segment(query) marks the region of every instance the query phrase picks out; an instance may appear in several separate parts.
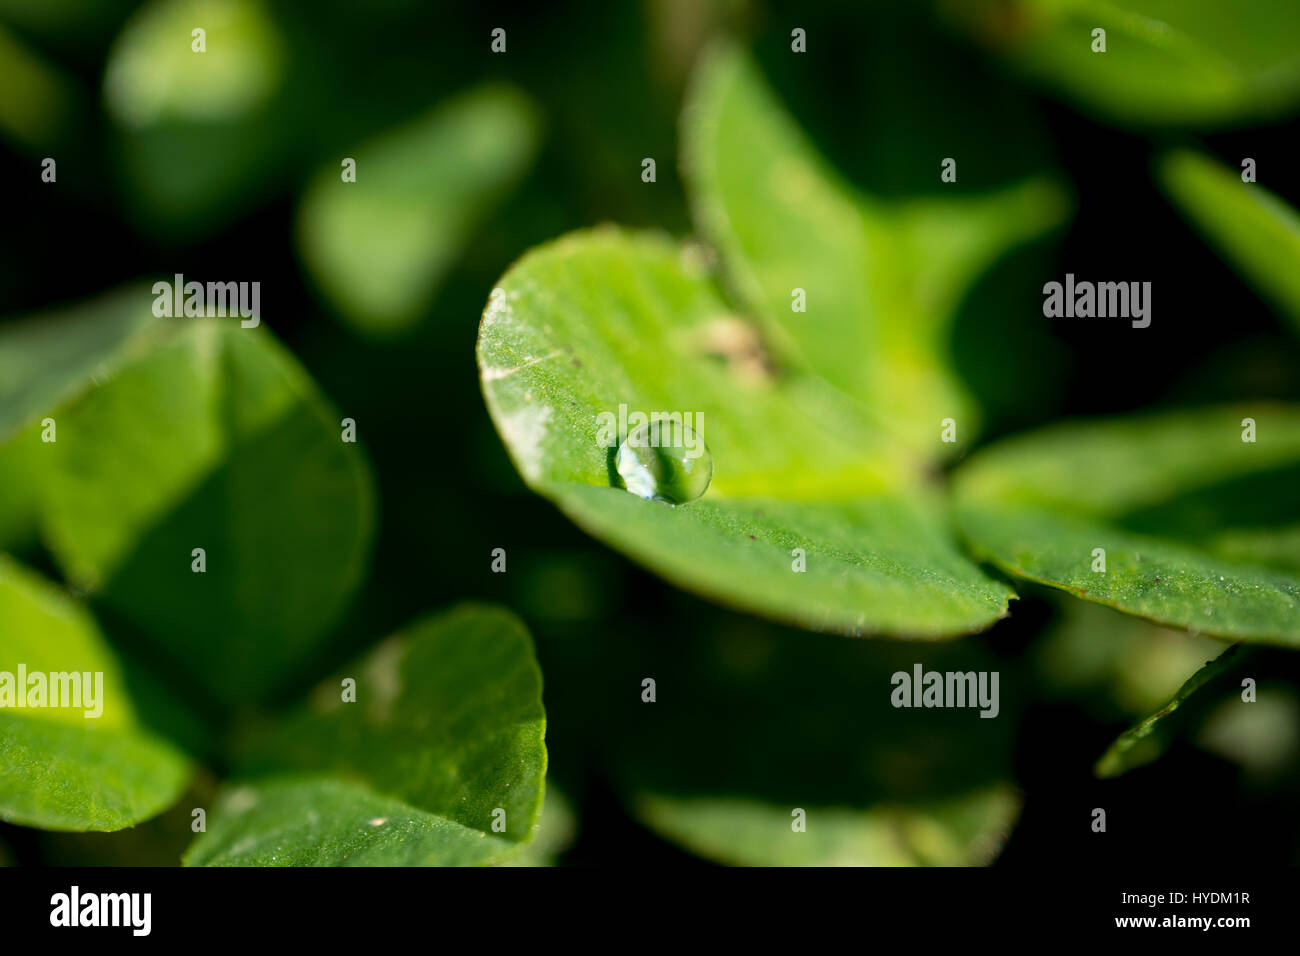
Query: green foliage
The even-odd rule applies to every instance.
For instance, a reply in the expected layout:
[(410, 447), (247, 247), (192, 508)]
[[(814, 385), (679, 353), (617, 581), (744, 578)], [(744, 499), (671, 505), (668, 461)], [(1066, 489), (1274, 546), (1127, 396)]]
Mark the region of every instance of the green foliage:
[(439, 105), (431, 112), (367, 143), (348, 156), (356, 161), (356, 182), (343, 182), (339, 162), (325, 167), (312, 181), (298, 211), (297, 234), (302, 256), (328, 300), (362, 333), (387, 337), (405, 332), (426, 313), (443, 278), (472, 230), (524, 171), (536, 147), (538, 121), (533, 105), (518, 92), (508, 87), (482, 87)]
[(1165, 704), (1120, 735), (1110, 746), (1097, 763), (1095, 771), (1099, 777), (1114, 777), (1157, 758), (1168, 742), (1169, 727), (1176, 713), (1191, 696), (1209, 685), (1227, 683), (1226, 679), (1240, 674), (1243, 663), (1253, 658), (1241, 645), (1234, 645), (1196, 671)]
[[(1010, 573), (1166, 624), (1230, 639), (1300, 646), (1300, 552), (1296, 551), (1294, 495), (1300, 468), (1300, 409), (1260, 402), (1103, 422), (1069, 423), (1000, 443), (974, 457), (957, 472), (957, 512), (963, 529), (976, 551)], [(1257, 422), (1256, 441), (1242, 441), (1246, 418)], [(1095, 570), (1095, 549), (1104, 549), (1105, 571)]]
[[(39, 518), (46, 541), (68, 579), (127, 620), (216, 695), (229, 701), (262, 697), (324, 636), (359, 582), (370, 537), (372, 497), (368, 467), (354, 444), (343, 443), (337, 421), (296, 361), (276, 343), (265, 325), (245, 329), (232, 319), (153, 319), (151, 296), (141, 287), (68, 314), (0, 329), (0, 337), (20, 367), (4, 421), (17, 428), (45, 414), (56, 419), (58, 441), (47, 443), (26, 432), (27, 458), (41, 457), (44, 485)], [(204, 549), (205, 572), (192, 571), (196, 548)]]
[[(492, 416), (524, 478), (584, 527), (684, 587), (785, 621), (850, 633), (886, 631), (939, 638), (983, 628), (1004, 614), (1009, 592), (965, 561), (949, 540), (941, 498), (924, 474), (925, 463), (957, 445), (939, 441), (942, 419), (956, 416), (964, 440), (974, 428), (974, 412), (944, 360), (944, 334), (963, 289), (1000, 251), (1059, 222), (1065, 209), (1060, 190), (1040, 181), (989, 199), (886, 205), (859, 195), (836, 179), (764, 88), (753, 66), (731, 47), (719, 47), (701, 65), (684, 122), (686, 166), (702, 228), (724, 255), (724, 267), (760, 324), (741, 319), (713, 284), (698, 250), (613, 232), (581, 234), (540, 249), (504, 276), (485, 313), (479, 341), (480, 372)], [(634, 499), (610, 487), (610, 451), (593, 440), (597, 417), (622, 405), (633, 409), (700, 413), (713, 464), (713, 485), (700, 501), (675, 509)], [(810, 314), (792, 312), (793, 294), (804, 285), (816, 290)], [(795, 549), (806, 555), (806, 571), (794, 573)]]
[[(600, 747), (629, 809), (647, 825), (695, 853), (719, 862), (750, 865), (977, 865), (991, 861), (1019, 815), (1020, 801), (1011, 780), (1012, 746), (1021, 704), (1021, 671), (1016, 663), (999, 660), (979, 641), (922, 645), (816, 637), (718, 611), (707, 615), (699, 633), (635, 644), (621, 661), (616, 650), (600, 662), (615, 689), (591, 704), (601, 716)], [(912, 678), (917, 665), (927, 672), (1001, 672), (998, 713), (982, 718), (979, 707), (918, 708), (895, 706), (896, 674)], [(651, 705), (621, 689), (637, 675), (656, 675), (657, 697)], [(794, 830), (796, 808), (805, 812), (803, 833)], [(800, 701), (797, 709), (780, 706), (782, 701)]]
[[(704, 55), (682, 116), (683, 164), (698, 229), (721, 253), (723, 273), (782, 358), (798, 361), (855, 400), (882, 427), (894, 431), (922, 457), (937, 458), (952, 452), (975, 436), (978, 416), (972, 401), (948, 363), (947, 341), (956, 308), (975, 278), (1008, 249), (1063, 223), (1068, 207), (1062, 188), (1039, 179), (987, 196), (890, 202), (862, 194), (831, 169), (765, 85), (752, 60), (726, 44)], [(939, 422), (947, 417), (959, 422), (958, 442), (943, 445), (935, 440)], [(792, 311), (792, 292), (797, 288), (807, 292), (806, 312)]]
[(1244, 183), (1241, 174), (1206, 156), (1188, 150), (1166, 154), (1157, 162), (1157, 177), (1174, 203), (1242, 275), (1281, 311), (1300, 332), (1300, 218), (1294, 209), (1258, 183)]
[(507, 611), (469, 606), (417, 623), (381, 644), (346, 674), (358, 688), (355, 702), (344, 702), (344, 678), (325, 681), (304, 705), (271, 729), (262, 728), (238, 763), (244, 782), (227, 790), (209, 828), (185, 856), (190, 865), (353, 865), (459, 864), (498, 862), (531, 838), (541, 811), (546, 764), (540, 673), (526, 628)]
[[(1059, 836), (1087, 821), (1040, 811), (1128, 725), (1092, 769), (1106, 778), (1163, 758), (1127, 782), (1101, 784), (1122, 819), (1146, 783), (1237, 807), (1246, 846), (1286, 855), (1300, 778), (1300, 390), (1293, 339), (1230, 316), (1241, 287), (1216, 268), (1158, 300), (1203, 303), (1146, 332), (1041, 321), (1042, 279), (1119, 251), (1138, 252), (1157, 285), (1185, 270), (1186, 229), (1148, 238), (1147, 136), (1158, 185), (1229, 266), (1293, 323), (1300, 322), (1298, 221), (1277, 160), (1281, 127), (1220, 144), (1229, 164), (1179, 145), (1186, 131), (1282, 119), (1300, 110), (1300, 14), (1292, 0), (981, 0), (803, 10), (808, 56), (768, 4), (588, 4), (581, 17), (600, 43), (574, 46), (570, 17), (508, 20), (510, 56), (493, 54), (480, 15), (403, 0), (368, 5), (241, 0), (0, 0), (0, 129), (17, 189), (0, 240), (3, 311), (75, 295), (81, 302), (0, 325), (0, 671), (103, 673), (102, 716), (56, 707), (0, 708), (0, 863), (252, 865), (549, 865), (621, 859), (665, 841), (705, 861), (743, 865), (984, 865), (1012, 841), (1014, 860), (1058, 863)], [(261, 279), (275, 311), (247, 330), (234, 319), (153, 316), (148, 285), (83, 298), (126, 277), (184, 271), (204, 280)], [(902, 706), (892, 684), (915, 670), (1001, 677), (996, 720), (968, 706)], [(619, 413), (682, 413), (704, 456), (676, 437), (646, 449), (619, 441), (651, 429)], [(1051, 261), (1073, 205), (1055, 149), (1088, 199), (1062, 262)], [(491, 604), (424, 613), (463, 594), (506, 596), (537, 629)], [(1206, 844), (1150, 826), (1150, 847), (1191, 856)], [(476, 309), (489, 289), (473, 374), (466, 358)], [(1259, 157), (1260, 184), (1241, 182), (1236, 152)], [(852, 642), (807, 631), (924, 639)], [(1099, 407), (1118, 410), (1102, 421), (1057, 421)], [(1078, 109), (1040, 111), (1047, 90)], [(1233, 404), (1151, 412), (1188, 399)], [(642, 156), (657, 159), (657, 182), (638, 176)], [(41, 178), (42, 157), (58, 157), (58, 181)], [(366, 450), (339, 434), (352, 418)]]
[[(15, 707), (11, 703), (0, 711), (0, 820), (59, 830), (116, 830), (131, 826), (162, 811), (179, 796), (190, 775), (190, 763), (176, 747), (147, 730), (138, 719), (122, 667), (92, 617), (75, 600), (10, 559), (0, 556), (0, 672), (17, 676), (21, 665), (27, 674), (76, 673), (80, 695), (94, 694), (94, 707), (55, 706), (48, 686), (43, 706)], [(102, 685), (92, 692), (93, 674), (101, 674)], [(15, 690), (26, 698), (26, 686)]]
[[(1151, 123), (1214, 125), (1275, 117), (1300, 104), (1300, 10), (1289, 0), (1259, 0), (1246, 4), (1225, 0), (980, 0), (974, 4), (952, 6), (979, 37), (1029, 75), (1050, 85), (1086, 110), (1130, 124)], [(1106, 30), (1106, 52), (1093, 52), (1095, 29)]]
[[(657, 238), (607, 231), (578, 234), (535, 250), (504, 276), (485, 313), (479, 339), (480, 374), (492, 417), (524, 479), (587, 529), (681, 586), (785, 621), (851, 633), (888, 631), (941, 638), (985, 627), (1004, 613), (1009, 592), (962, 557), (949, 537), (942, 500), (914, 465), (843, 395), (792, 363), (775, 374), (754, 352), (757, 334), (733, 312), (685, 251)], [(713, 480), (703, 498), (678, 507), (637, 497), (611, 483), (613, 449), (597, 443), (598, 415), (617, 414), (619, 404), (646, 411), (677, 410), (703, 414), (701, 432), (713, 457)], [(806, 572), (794, 572), (795, 548), (805, 551)]]

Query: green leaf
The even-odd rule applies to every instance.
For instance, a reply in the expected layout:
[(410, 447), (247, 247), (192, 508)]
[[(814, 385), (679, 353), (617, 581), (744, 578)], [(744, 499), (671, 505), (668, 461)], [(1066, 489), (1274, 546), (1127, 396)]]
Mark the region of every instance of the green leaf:
[[(70, 582), (95, 596), (101, 607), (145, 635), (170, 661), (226, 701), (252, 700), (268, 692), (304, 659), (340, 614), (363, 572), (371, 529), (372, 493), (368, 468), (356, 444), (342, 443), (338, 417), (326, 407), (311, 380), (264, 326), (243, 329), (234, 319), (182, 318), (151, 322), (126, 316), (151, 316), (152, 296), (144, 288), (108, 299), (103, 306), (105, 350), (66, 345), (84, 331), (97, 307), (89, 306), (31, 327), (22, 324), (0, 331), (1, 353), (35, 375), (19, 375), (6, 422), (55, 417), (57, 442), (23, 438), (46, 472), (41, 514), (44, 539)], [(205, 551), (206, 572), (192, 571), (198, 547)]]
[[(1300, 569), (1294, 491), (1300, 476), (1300, 409), (1262, 402), (1151, 415), (1137, 419), (1068, 423), (1000, 443), (974, 457), (957, 471), (956, 490), (960, 524), (978, 552), (1011, 573), (1165, 624), (1230, 639), (1300, 647)], [(1243, 441), (1247, 418), (1256, 423), (1257, 441)], [(1094, 571), (1095, 549), (1104, 549), (1105, 571)]]
[[(633, 813), (656, 832), (711, 860), (740, 865), (979, 865), (993, 860), (1019, 814), (1020, 801), (1010, 781), (1022, 686), (1015, 663), (994, 656), (979, 640), (940, 644), (873, 643), (820, 639), (758, 621), (707, 610), (705, 619), (687, 633), (621, 633), (618, 651), (628, 656), (602, 666), (608, 688), (591, 706), (611, 776)], [(896, 707), (902, 673), (910, 680), (918, 667), (925, 673), (985, 675), (985, 690), (998, 672), (997, 707)], [(642, 701), (645, 675), (655, 678), (655, 702)], [(804, 810), (805, 829), (796, 833), (797, 810)]]
[(1237, 270), (1285, 315), (1300, 332), (1300, 216), (1293, 208), (1258, 183), (1243, 183), (1240, 172), (1228, 168), (1206, 156), (1188, 151), (1177, 151), (1164, 155), (1157, 163), (1158, 179), (1173, 202)]
[(1210, 685), (1217, 685), (1220, 689), (1229, 685), (1231, 678), (1238, 674), (1243, 666), (1253, 659), (1249, 649), (1239, 644), (1231, 647), (1196, 671), (1168, 701), (1118, 737), (1094, 766), (1096, 775), (1105, 778), (1118, 776), (1132, 769), (1157, 759), (1168, 746), (1174, 715), (1193, 695)]
[[(307, 704), (264, 733), (254, 734), (237, 764), (247, 782), (227, 794), (209, 829), (187, 853), (187, 864), (452, 864), (497, 862), (531, 839), (542, 807), (546, 760), (540, 674), (526, 628), (509, 612), (489, 607), (466, 606), (419, 622), (385, 642), (337, 680), (323, 682)], [(355, 702), (342, 701), (345, 679), (355, 680)], [(504, 830), (492, 829), (503, 810)]]
[(40, 471), (41, 457), (28, 453), (31, 441), (39, 441), (38, 429), (33, 429), (31, 434), (0, 448), (0, 488), (4, 489), (0, 499), (0, 550), (23, 552), (37, 541), (38, 503), (42, 481)]
[[(861, 194), (833, 171), (763, 81), (753, 61), (726, 44), (710, 51), (701, 61), (683, 117), (683, 165), (699, 230), (722, 254), (725, 275), (783, 353), (793, 357), (860, 402), (866, 411), (928, 457), (945, 456), (977, 432), (977, 408), (948, 363), (949, 336), (958, 305), (979, 274), (1011, 247), (1042, 234), (1063, 221), (1069, 206), (1060, 187), (1037, 179), (991, 195), (889, 202)], [(944, 418), (957, 422), (957, 443), (935, 441)], [(795, 289), (806, 294), (806, 312), (793, 312)]]
[(577, 816), (571, 804), (555, 786), (548, 784), (534, 838), (523, 846), (521, 850), (503, 861), (503, 865), (518, 867), (552, 867), (558, 865), (559, 859), (573, 844), (578, 826)]
[[(1275, 117), (1291, 111), (1300, 101), (1300, 9), (1290, 0), (1259, 0), (1246, 4), (1222, 0), (986, 0), (982, 3), (950, 6), (990, 46), (1005, 55), (1015, 66), (1052, 87), (1089, 112), (1129, 123), (1213, 124)], [(1106, 52), (1093, 52), (1093, 29), (1106, 30)]]
[(1060, 592), (1048, 592), (1044, 597), (1054, 597), (1057, 606), (1054, 623), (1032, 646), (1031, 656), (1035, 670), (1034, 681), (1055, 704), (1075, 707), (1099, 723), (1130, 722), (1162, 705), (1196, 668), (1223, 652), (1223, 643), (1217, 639), (1189, 634), (1186, 630), (1161, 627), (1101, 605), (1075, 600)]
[(323, 293), (358, 331), (375, 336), (391, 336), (407, 331), (426, 314), (445, 275), (460, 253), (469, 234), (522, 174), (536, 149), (538, 120), (533, 106), (522, 94), (509, 87), (484, 86), (439, 105), (429, 113), (360, 146), (347, 156), (355, 161), (355, 182), (344, 182), (338, 160), (319, 171), (298, 209), (297, 232), (301, 255)]
[(0, 325), (0, 444), (12, 440), (18, 431), (31, 426), (98, 380), (109, 378), (123, 363), (141, 354), (167, 332), (152, 313), (148, 290), (142, 286), (133, 286), (104, 295), (89, 303), (56, 309)]
[(74, 81), (59, 69), (47, 62), (0, 24), (0, 72), (6, 79), (0, 87), (0, 134), (28, 151), (39, 153), (59, 147), (76, 118), (81, 106)]
[(931, 804), (882, 805), (865, 812), (835, 807), (810, 809), (807, 831), (794, 832), (790, 810), (750, 800), (730, 798), (682, 798), (655, 796), (643, 798), (636, 808), (637, 816), (658, 832), (700, 856), (726, 864), (741, 866), (965, 866), (992, 863), (1020, 812), (1020, 800), (1011, 785), (1004, 785)]
[[(190, 775), (189, 762), (176, 748), (144, 729), (137, 718), (120, 663), (105, 642), (92, 617), (71, 598), (7, 557), (0, 556), (0, 676), (0, 809), (0, 820), (24, 825), (61, 830), (116, 830), (138, 823), (163, 811), (180, 795)], [(51, 674), (77, 674), (77, 696), (91, 689), (91, 699), (60, 700), (57, 708), (49, 684)], [(44, 674), (44, 706), (20, 707), (18, 701), (33, 702), (26, 689), (17, 686), (20, 665), (28, 675)], [(7, 700), (4, 683), (15, 697)]]
[(464, 826), (448, 818), (421, 811), (400, 800), (380, 796), (365, 785), (338, 778), (305, 776), (269, 779), (230, 788), (217, 803), (209, 828), (184, 855), (187, 866), (366, 866), (477, 865), (494, 862), (516, 850), (515, 845), (497, 835)]
[[(662, 239), (606, 230), (576, 234), (533, 250), (505, 275), (485, 311), (477, 348), (481, 378), (491, 416), (526, 483), (561, 507), (576, 523), (680, 586), (738, 607), (795, 623), (849, 633), (883, 631), (935, 638), (978, 630), (1004, 615), (1010, 592), (967, 561), (950, 540), (944, 505), (919, 466), (910, 461), (843, 395), (792, 364), (772, 372), (751, 327), (736, 317), (688, 254)], [(637, 497), (612, 483), (614, 449), (602, 443), (599, 415), (617, 416), (620, 403), (634, 411), (691, 413), (712, 455), (713, 481), (700, 499), (676, 507)], [(796, 571), (796, 549), (805, 551), (806, 571)]]
[[(264, 0), (154, 0), (134, 13), (109, 51), (104, 81), (105, 106), (115, 124), (120, 161), (135, 215), (153, 229), (169, 236), (206, 230), (238, 212), (272, 177), (285, 148), (283, 98), (291, 44), (280, 32)], [(205, 53), (194, 52), (192, 30), (205, 29)]]

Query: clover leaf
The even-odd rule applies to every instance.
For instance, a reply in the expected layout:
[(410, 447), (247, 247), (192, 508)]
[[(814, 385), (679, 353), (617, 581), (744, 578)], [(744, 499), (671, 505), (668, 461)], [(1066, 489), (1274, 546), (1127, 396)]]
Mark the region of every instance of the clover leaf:
[[(708, 251), (610, 229), (575, 234), (531, 251), (501, 279), (484, 314), (478, 347), (481, 382), (492, 417), (524, 480), (586, 529), (682, 587), (786, 622), (852, 634), (884, 632), (937, 639), (981, 629), (1004, 615), (1010, 590), (980, 572), (952, 545), (943, 497), (927, 469), (975, 433), (976, 411), (944, 359), (946, 332), (965, 288), (1000, 252), (1061, 222), (1067, 206), (1059, 188), (1036, 180), (991, 197), (885, 204), (860, 195), (834, 177), (765, 88), (751, 62), (725, 45), (705, 59), (684, 115), (684, 161), (701, 229), (717, 246), (740, 303), (729, 301), (710, 276)], [(683, 497), (671, 469), (647, 483), (655, 468), (614, 447), (628, 439), (634, 415), (662, 412), (694, 424), (710, 458), (711, 484), (691, 480)], [(617, 421), (617, 433), (599, 434), (600, 421)], [(802, 292), (808, 312), (791, 311)]]
[[(245, 328), (232, 318), (154, 318), (149, 290), (140, 286), (55, 316), (15, 323), (0, 330), (1, 436), (15, 431), (20, 457), (38, 461), (43, 486), (36, 506), (43, 539), (73, 588), (92, 594), (97, 608), (146, 638), (167, 660), (224, 701), (247, 701), (263, 696), (285, 679), (335, 623), (359, 581), (369, 545), (373, 506), (369, 466), (300, 366), (263, 325)], [(33, 424), (53, 420), (48, 437)]]
[(190, 776), (190, 762), (178, 748), (146, 728), (138, 717), (123, 667), (89, 613), (73, 598), (8, 557), (0, 556), (0, 747), (0, 820), (53, 830), (119, 830), (161, 813), (178, 798)]
[(1300, 408), (1265, 402), (1154, 414), (1130, 419), (1065, 423), (1001, 442), (974, 456), (957, 471), (955, 487), (959, 522), (977, 552), (1008, 572), (1165, 624), (1229, 639), (1300, 647), (1300, 517), (1295, 508), (1295, 490), (1300, 474)]
[[(260, 728), (237, 759), (237, 782), (226, 790), (207, 829), (185, 856), (188, 865), (453, 865), (498, 862), (512, 855), (531, 839), (541, 811), (546, 765), (541, 679), (528, 631), (512, 614), (492, 607), (465, 606), (435, 617), (420, 620), (381, 644), (340, 678), (325, 681), (308, 701), (271, 728)], [(356, 697), (347, 700), (347, 681), (351, 681)]]

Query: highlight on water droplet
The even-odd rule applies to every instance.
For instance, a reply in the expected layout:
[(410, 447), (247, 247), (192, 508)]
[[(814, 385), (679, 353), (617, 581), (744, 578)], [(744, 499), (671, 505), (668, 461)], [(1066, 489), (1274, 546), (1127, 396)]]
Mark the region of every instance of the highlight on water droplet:
[(630, 431), (617, 450), (615, 458), (616, 469), (626, 490), (643, 498), (662, 501), (675, 505), (687, 503), (700, 497), (709, 487), (713, 468), (712, 457), (702, 437), (676, 415), (666, 418), (656, 418)]

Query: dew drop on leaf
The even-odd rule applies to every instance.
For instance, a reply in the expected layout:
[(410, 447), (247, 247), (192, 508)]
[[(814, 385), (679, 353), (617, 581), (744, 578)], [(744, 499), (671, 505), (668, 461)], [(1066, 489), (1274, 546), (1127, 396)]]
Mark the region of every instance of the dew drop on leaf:
[(662, 501), (675, 505), (691, 501), (701, 496), (709, 486), (713, 470), (712, 457), (702, 437), (675, 417), (664, 419), (655, 419), (630, 431), (616, 452), (616, 468), (626, 490), (643, 498)]

